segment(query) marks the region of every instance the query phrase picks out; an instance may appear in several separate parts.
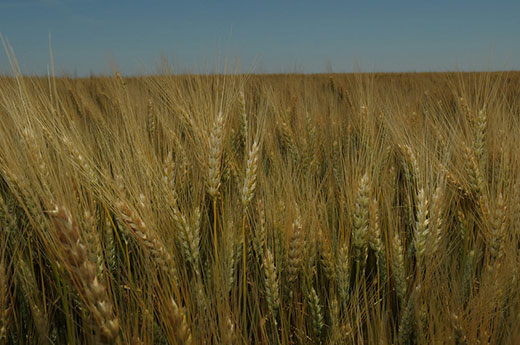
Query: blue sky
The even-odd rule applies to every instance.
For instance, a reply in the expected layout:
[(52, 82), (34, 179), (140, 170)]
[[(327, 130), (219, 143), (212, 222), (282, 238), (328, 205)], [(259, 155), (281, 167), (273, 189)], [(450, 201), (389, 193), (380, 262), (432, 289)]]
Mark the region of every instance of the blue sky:
[[(222, 73), (226, 57), (231, 61), (230, 65), (244, 72), (301, 72), (398, 71), (428, 71), (520, 69), (520, 1), (448, 1), (444, 0), (416, 1), (223, 1), (195, 0), (183, 2), (172, 1), (28, 0), (0, 0), (0, 32), (11, 43), (23, 72), (45, 74), (49, 63), (49, 33), (51, 33), (56, 71), (87, 75), (91, 73), (110, 73), (115, 65), (125, 74), (147, 73), (157, 71), (162, 56), (166, 57), (177, 72), (188, 71), (198, 72), (215, 69)], [(11, 71), (4, 51), (0, 55), (0, 73)]]

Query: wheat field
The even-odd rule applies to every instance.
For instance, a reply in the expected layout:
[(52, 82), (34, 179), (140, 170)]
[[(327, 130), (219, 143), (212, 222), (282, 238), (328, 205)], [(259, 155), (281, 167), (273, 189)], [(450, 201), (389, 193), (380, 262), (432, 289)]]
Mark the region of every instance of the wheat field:
[(44, 78), (18, 75), (0, 78), (0, 344), (407, 344), (520, 344), (520, 148), (520, 73), (485, 73), (283, 75), (162, 75), (138, 77)]

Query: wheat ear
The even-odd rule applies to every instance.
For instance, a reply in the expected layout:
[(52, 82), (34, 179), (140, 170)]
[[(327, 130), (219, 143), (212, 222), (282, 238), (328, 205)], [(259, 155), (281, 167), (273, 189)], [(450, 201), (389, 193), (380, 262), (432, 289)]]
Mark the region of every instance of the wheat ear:
[(405, 264), (404, 259), (404, 251), (400, 237), (398, 233), (395, 233), (393, 241), (392, 250), (392, 259), (391, 263), (392, 267), (393, 278), (395, 285), (398, 298), (403, 303), (405, 296), (407, 287), (406, 278)]
[(99, 281), (96, 274), (96, 264), (90, 261), (87, 256), (87, 252), (80, 236), (79, 230), (70, 213), (66, 208), (57, 206), (54, 210), (50, 211), (49, 213), (56, 227), (57, 233), (57, 241), (64, 252), (60, 257), (69, 269), (75, 281), (77, 281), (79, 291), (84, 297), (88, 307), (97, 323), (101, 335), (101, 339), (106, 343), (112, 343), (118, 338), (119, 328), (119, 319), (115, 316), (105, 288)]
[(277, 270), (274, 262), (274, 258), (270, 250), (267, 248), (265, 251), (265, 255), (263, 258), (263, 265), (265, 276), (265, 282), (266, 298), (268, 306), (271, 312), (274, 319), (276, 318), (276, 314), (278, 310), (280, 305), (279, 284)]
[(247, 209), (253, 197), (256, 188), (257, 176), (258, 159), (259, 147), (258, 142), (255, 141), (252, 146), (249, 152), (244, 183), (242, 190), (241, 198), (244, 209)]
[(366, 173), (360, 181), (355, 206), (353, 218), (353, 223), (354, 227), (352, 233), (352, 241), (354, 249), (354, 258), (357, 263), (359, 268), (363, 268), (366, 261), (367, 253), (367, 242), (368, 224), (369, 202), (369, 181), (368, 176)]
[(214, 123), (212, 131), (209, 138), (208, 173), (208, 191), (211, 197), (214, 199), (217, 197), (221, 181), (220, 168), (221, 164), (222, 150), (223, 137), (224, 125), (224, 117), (222, 112), (220, 111), (217, 116)]
[(224, 125), (224, 117), (222, 111), (220, 111), (215, 120), (212, 131), (209, 138), (208, 174), (208, 192), (213, 201), (213, 225), (214, 247), (215, 259), (218, 255), (218, 242), (217, 237), (218, 233), (217, 229), (218, 223), (217, 202), (218, 192), (221, 182), (221, 167)]
[(304, 240), (302, 225), (302, 220), (299, 212), (292, 226), (292, 230), (290, 234), (288, 251), (287, 270), (288, 275), (287, 278), (289, 285), (296, 281), (297, 278), (300, 271), (303, 260)]
[(307, 300), (309, 305), (312, 318), (312, 322), (315, 335), (318, 339), (321, 337), (322, 330), (324, 325), (324, 320), (322, 312), (322, 308), (320, 302), (319, 297), (315, 289), (311, 286), (308, 292), (307, 296)]
[(175, 269), (174, 263), (170, 255), (163, 244), (155, 234), (154, 232), (150, 231), (146, 225), (137, 213), (129, 207), (129, 205), (122, 201), (118, 201), (115, 206), (121, 214), (121, 218), (124, 224), (129, 228), (136, 239), (142, 243), (153, 259), (159, 266), (164, 273), (169, 274), (172, 279), (177, 280), (177, 273)]
[(349, 295), (350, 284), (351, 276), (351, 270), (349, 250), (347, 245), (345, 242), (339, 250), (339, 254), (337, 258), (337, 278), (339, 291), (339, 295), (341, 299), (342, 304), (347, 302)]
[(424, 189), (420, 189), (417, 195), (416, 216), (416, 221), (414, 239), (414, 245), (416, 253), (417, 259), (420, 265), (424, 264), (424, 258), (426, 250), (427, 243), (429, 232), (428, 202), (428, 200), (425, 194)]
[(192, 336), (191, 331), (186, 321), (186, 317), (184, 313), (178, 306), (176, 302), (172, 298), (169, 306), (171, 310), (170, 316), (171, 328), (173, 329), (175, 342), (173, 344), (180, 345), (192, 345)]

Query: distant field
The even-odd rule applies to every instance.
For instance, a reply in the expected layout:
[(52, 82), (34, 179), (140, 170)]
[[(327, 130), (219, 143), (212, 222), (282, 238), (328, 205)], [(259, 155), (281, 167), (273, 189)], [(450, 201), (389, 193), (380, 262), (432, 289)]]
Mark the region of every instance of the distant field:
[(180, 76), (64, 78), (0, 77), (0, 344), (520, 344), (520, 72), (484, 73)]

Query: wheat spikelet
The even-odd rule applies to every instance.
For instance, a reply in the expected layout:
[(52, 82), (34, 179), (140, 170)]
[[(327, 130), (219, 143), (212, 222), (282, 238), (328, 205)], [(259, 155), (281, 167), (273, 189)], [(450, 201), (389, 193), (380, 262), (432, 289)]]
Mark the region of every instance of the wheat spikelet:
[(345, 243), (340, 249), (338, 254), (337, 261), (338, 259), (337, 266), (337, 276), (339, 292), (340, 297), (342, 302), (344, 303), (347, 301), (349, 293), (351, 274), (350, 261), (350, 257), (348, 247)]
[(415, 312), (417, 293), (420, 287), (417, 287), (412, 293), (409, 297), (406, 306), (402, 312), (399, 323), (398, 335), (398, 339), (399, 345), (406, 345), (411, 344), (412, 339), (416, 323)]
[(265, 277), (265, 286), (266, 298), (268, 306), (274, 318), (275, 317), (280, 305), (279, 286), (277, 270), (274, 262), (274, 258), (270, 250), (268, 248), (265, 250), (265, 254), (263, 258), (263, 265)]
[(307, 299), (310, 309), (312, 320), (313, 328), (315, 336), (319, 339), (321, 336), (322, 330), (324, 325), (324, 321), (322, 311), (322, 306), (321, 308), (319, 297), (315, 289), (311, 286), (307, 294)]
[(99, 232), (97, 230), (97, 223), (96, 216), (89, 211), (87, 209), (84, 213), (85, 225), (87, 230), (85, 233), (88, 245), (89, 250), (92, 252), (92, 256), (95, 260), (97, 269), (97, 274), (100, 278), (103, 274), (104, 268), (104, 264), (103, 249), (101, 244), (101, 240)]
[(290, 234), (288, 251), (287, 270), (288, 275), (287, 280), (290, 285), (295, 282), (301, 269), (301, 267), (303, 260), (304, 240), (304, 236), (302, 226), (302, 220), (299, 212), (292, 225), (292, 230)]
[(372, 218), (371, 225), (368, 232), (368, 243), (371, 249), (377, 253), (381, 253), (384, 251), (383, 244), (381, 240), (381, 233), (379, 223), (379, 214), (377, 205), (377, 201), (373, 198), (371, 205), (372, 213), (373, 217)]
[(443, 234), (443, 223), (444, 225), (443, 216), (443, 198), (444, 192), (443, 188), (440, 184), (436, 189), (432, 197), (431, 209), (430, 220), (430, 246), (428, 255), (433, 256), (437, 253)]
[(152, 231), (149, 231), (146, 225), (137, 213), (137, 212), (133, 210), (123, 201), (118, 201), (115, 205), (121, 215), (121, 219), (126, 225), (137, 240), (141, 242), (154, 260), (159, 266), (163, 272), (169, 274), (172, 279), (177, 280), (178, 277), (175, 268), (173, 260), (161, 241), (156, 236)]
[(490, 223), (491, 236), (489, 249), (492, 260), (500, 258), (504, 254), (503, 250), (504, 246), (505, 238), (507, 234), (506, 223), (506, 217), (507, 207), (504, 199), (501, 193), (497, 196), (496, 205), (494, 209), (494, 213), (491, 218), (489, 223)]
[(425, 255), (428, 237), (429, 235), (429, 225), (430, 221), (428, 215), (428, 200), (425, 194), (424, 189), (420, 189), (417, 194), (416, 216), (416, 220), (414, 238), (414, 246), (416, 253), (417, 258), (420, 263), (422, 263)]
[(199, 258), (200, 231), (201, 210), (198, 206), (193, 213), (191, 223), (185, 228), (180, 230), (179, 235), (181, 242), (188, 260), (192, 265), (198, 278), (200, 277)]
[(290, 153), (293, 160), (296, 161), (298, 160), (298, 154), (297, 145), (294, 139), (294, 136), (289, 126), (285, 121), (281, 121), (278, 125), (279, 131), (280, 129), (282, 139), (285, 146), (289, 153)]
[(465, 259), (463, 270), (462, 281), (462, 294), (464, 302), (468, 300), (470, 293), (471, 284), (473, 277), (473, 272), (475, 261), (475, 251), (471, 250), (467, 255)]
[(259, 148), (258, 144), (255, 140), (249, 152), (244, 183), (242, 190), (242, 194), (241, 198), (244, 209), (247, 209), (253, 197), (256, 188), (257, 176), (258, 158)]
[(221, 181), (220, 169), (221, 165), (222, 149), (223, 140), (224, 122), (224, 117), (222, 111), (220, 111), (217, 116), (214, 123), (212, 131), (209, 138), (208, 173), (208, 192), (213, 199), (217, 197)]
[(228, 231), (224, 231), (225, 243), (225, 249), (224, 268), (223, 273), (224, 277), (225, 289), (226, 295), (231, 290), (235, 281), (235, 276), (237, 264), (240, 260), (240, 256), (242, 252), (239, 244), (237, 240), (237, 236), (229, 229), (233, 229), (232, 224), (228, 226)]
[(356, 262), (358, 262), (361, 268), (365, 264), (367, 255), (367, 242), (368, 224), (369, 202), (369, 181), (368, 176), (366, 173), (360, 181), (358, 189), (353, 217), (353, 221), (352, 242), (354, 250), (354, 258)]
[(420, 181), (420, 172), (418, 163), (417, 158), (411, 147), (405, 144), (399, 146), (404, 153), (406, 160), (403, 164), (403, 168), (405, 172), (406, 177), (409, 183), (413, 183), (415, 181), (418, 185)]
[(328, 280), (332, 282), (336, 280), (336, 271), (334, 254), (329, 240), (323, 233), (321, 229), (319, 229), (318, 234), (318, 240), (319, 248), (321, 263)]
[(469, 105), (466, 98), (461, 96), (458, 100), (463, 112), (467, 119), (471, 120), (473, 118), (473, 114)]
[(379, 269), (379, 273), (381, 280), (383, 284), (387, 281), (387, 273), (386, 254), (385, 249), (383, 243), (381, 239), (381, 233), (379, 221), (379, 210), (377, 202), (374, 198), (371, 203), (371, 225), (369, 229), (368, 236), (368, 241), (369, 245), (375, 253), (377, 258)]
[(336, 295), (332, 295), (331, 299), (329, 301), (329, 307), (328, 309), (329, 313), (329, 317), (331, 325), (331, 333), (333, 337), (337, 331), (338, 331), (340, 318), (340, 309), (338, 301)]
[(406, 278), (404, 258), (404, 252), (401, 240), (397, 232), (394, 236), (392, 251), (392, 268), (393, 278), (395, 283), (397, 295), (400, 301), (404, 301), (407, 286), (406, 282)]
[(119, 330), (119, 319), (115, 316), (104, 286), (99, 281), (96, 275), (96, 265), (87, 258), (85, 246), (82, 243), (78, 228), (68, 210), (63, 207), (57, 207), (49, 212), (57, 231), (57, 239), (64, 253), (60, 257), (70, 270), (71, 274), (78, 283), (78, 289), (86, 301), (88, 307), (98, 325), (102, 340), (107, 343), (115, 341), (118, 336)]
[(110, 214), (107, 212), (104, 216), (104, 243), (106, 254), (105, 259), (106, 257), (107, 268), (111, 271), (115, 270), (117, 257), (116, 252), (116, 248), (114, 238), (114, 229), (113, 220)]
[(477, 161), (481, 163), (487, 161), (487, 156), (485, 146), (485, 139), (487, 123), (487, 116), (485, 110), (481, 109), (478, 114), (476, 124), (475, 131), (473, 139), (473, 149), (475, 153)]
[(186, 317), (184, 313), (178, 306), (173, 297), (170, 301), (170, 323), (169, 328), (170, 326), (173, 332), (173, 336), (174, 344), (179, 345), (192, 345), (192, 336), (191, 331), (186, 321)]
[(174, 222), (174, 224), (176, 228), (180, 233), (184, 232), (185, 233), (190, 231), (189, 228), (190, 226), (188, 220), (184, 214), (179, 208), (177, 201), (177, 199), (175, 194), (172, 190), (172, 193), (169, 193), (169, 200), (171, 203), (171, 216)]
[(257, 255), (259, 258), (263, 257), (264, 248), (265, 242), (266, 231), (265, 212), (264, 204), (262, 200), (257, 201), (258, 219), (258, 223), (259, 223), (255, 229), (254, 237), (253, 242)]
[(485, 191), (485, 186), (483, 177), (479, 163), (473, 151), (464, 144), (463, 150), (466, 164), (465, 169), (469, 182), (472, 193), (479, 199)]
[(249, 131), (248, 127), (248, 118), (246, 109), (246, 105), (244, 92), (242, 89), (239, 94), (239, 99), (241, 114), (240, 134), (241, 140), (241, 144), (245, 146), (246, 141), (249, 136), (248, 131)]

